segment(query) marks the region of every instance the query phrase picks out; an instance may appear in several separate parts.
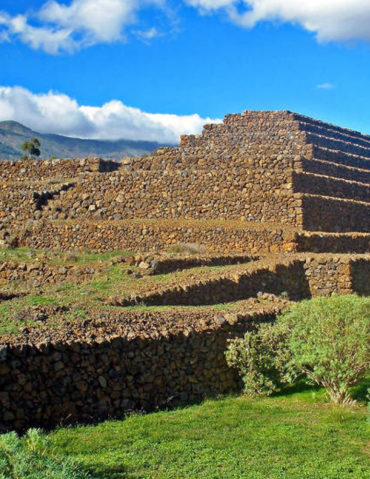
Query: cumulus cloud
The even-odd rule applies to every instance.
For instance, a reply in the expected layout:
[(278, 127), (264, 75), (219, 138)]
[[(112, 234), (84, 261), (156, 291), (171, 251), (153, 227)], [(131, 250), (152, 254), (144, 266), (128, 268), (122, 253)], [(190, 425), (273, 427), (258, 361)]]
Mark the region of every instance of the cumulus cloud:
[[(40, 9), (13, 16), (0, 10), (0, 42), (9, 41), (16, 38), (35, 49), (41, 49), (48, 53), (72, 52), (99, 43), (107, 43), (125, 40), (130, 33), (146, 41), (159, 35), (155, 25), (140, 25), (140, 12), (147, 8), (152, 8), (169, 15), (171, 2), (167, 0), (71, 0), (66, 4), (65, 0), (46, 0)], [(370, 0), (182, 0), (186, 5), (197, 9), (202, 14), (207, 13), (224, 12), (233, 23), (246, 28), (252, 28), (261, 21), (279, 22), (287, 22), (300, 25), (307, 30), (314, 33), (319, 41), (346, 41), (356, 39), (370, 40)], [(153, 21), (157, 15), (152, 15)], [(136, 26), (136, 30), (130, 30)]]
[(346, 41), (356, 39), (370, 40), (370, 0), (247, 0), (184, 0), (189, 5), (197, 8), (204, 12), (213, 12), (217, 10), (223, 10), (235, 24), (248, 28), (253, 28), (259, 21), (279, 21), (299, 24), (309, 31), (315, 33), (319, 41)]
[(50, 92), (45, 94), (35, 94), (21, 87), (0, 87), (0, 120), (14, 120), (42, 133), (52, 133), (83, 138), (98, 139), (122, 139), (156, 141), (164, 143), (177, 143), (181, 134), (194, 134), (201, 133), (204, 123), (220, 122), (221, 120), (201, 117), (197, 114), (183, 116), (172, 114), (147, 113), (135, 108), (124, 105), (121, 101), (113, 100), (99, 107), (79, 105), (77, 101), (64, 94)]
[(54, 0), (45, 3), (40, 10), (31, 14), (17, 15), (13, 17), (5, 12), (0, 12), (0, 38), (7, 39), (16, 38), (36, 49), (41, 49), (50, 54), (56, 54), (62, 52), (70, 52), (99, 43), (108, 43), (125, 40), (125, 34), (127, 29), (138, 22), (138, 13), (148, 7), (163, 9), (165, 5), (165, 0), (73, 0), (68, 6)]

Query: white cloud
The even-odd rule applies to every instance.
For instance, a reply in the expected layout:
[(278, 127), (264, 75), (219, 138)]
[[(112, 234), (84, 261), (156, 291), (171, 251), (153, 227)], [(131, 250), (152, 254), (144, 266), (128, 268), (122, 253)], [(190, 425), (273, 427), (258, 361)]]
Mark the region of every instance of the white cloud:
[(73, 0), (68, 6), (54, 0), (45, 3), (38, 12), (12, 17), (5, 12), (0, 12), (0, 38), (16, 38), (36, 49), (41, 49), (51, 54), (56, 54), (62, 52), (72, 52), (81, 48), (93, 45), (97, 43), (107, 43), (124, 40), (127, 28), (138, 22), (138, 12), (148, 7), (163, 9), (165, 5), (165, 0)]
[[(107, 43), (126, 40), (130, 33), (145, 40), (159, 36), (155, 24), (140, 24), (140, 13), (147, 8), (152, 8), (170, 16), (170, 0), (70, 0), (66, 5), (65, 0), (46, 0), (38, 11), (27, 12), (14, 16), (0, 11), (0, 42), (18, 39), (35, 49), (41, 49), (48, 53), (72, 52), (99, 43)], [(246, 28), (252, 28), (261, 21), (277, 22), (286, 22), (300, 25), (307, 30), (316, 34), (318, 41), (347, 41), (357, 39), (370, 40), (370, 0), (182, 0), (186, 5), (196, 8), (202, 14), (207, 13), (224, 12), (233, 23)], [(158, 20), (156, 15), (152, 15), (152, 23)]]
[(319, 89), (330, 90), (334, 88), (336, 86), (332, 83), (326, 82), (327, 83), (322, 83), (317, 85), (318, 90)]
[(153, 27), (148, 30), (137, 30), (133, 32), (138, 37), (144, 41), (147, 42), (152, 39), (157, 37), (162, 36), (162, 33), (157, 30), (157, 28)]
[(165, 114), (147, 113), (135, 108), (124, 105), (121, 101), (113, 100), (99, 107), (79, 105), (76, 100), (72, 99), (66, 95), (51, 92), (44, 94), (34, 94), (28, 90), (20, 87), (0, 87), (0, 121), (14, 120), (42, 133), (53, 133), (84, 138), (105, 139), (123, 139), (156, 141), (166, 143), (177, 143), (181, 134), (195, 134), (200, 133), (204, 124), (222, 121), (217, 119), (203, 118), (196, 114), (183, 116), (171, 114)]
[(299, 24), (309, 31), (315, 33), (319, 41), (346, 41), (356, 39), (370, 40), (370, 0), (365, 0), (184, 0), (187, 4), (198, 8), (203, 12), (212, 12), (216, 10), (223, 10), (235, 24), (248, 28), (253, 28), (259, 21), (279, 21)]

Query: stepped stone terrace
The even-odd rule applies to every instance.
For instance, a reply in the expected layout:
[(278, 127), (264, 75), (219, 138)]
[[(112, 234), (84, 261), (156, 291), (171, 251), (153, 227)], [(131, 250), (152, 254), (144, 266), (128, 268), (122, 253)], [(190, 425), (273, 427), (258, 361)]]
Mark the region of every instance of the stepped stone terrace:
[(14, 236), (19, 245), (32, 247), (66, 249), (73, 247), (99, 251), (132, 248), (142, 250), (161, 249), (172, 243), (185, 242), (204, 243), (209, 250), (261, 253), (284, 251), (295, 251), (362, 252), (368, 249), (370, 228), (370, 137), (289, 112), (247, 112), (226, 116), (223, 123), (206, 125), (201, 136), (183, 136), (178, 148), (161, 148), (148, 157), (126, 159), (121, 163), (96, 159), (72, 160), (49, 160), (33, 162), (3, 162), (1, 175), (0, 212), (4, 231)]
[(238, 389), (241, 382), (227, 365), (224, 354), (228, 340), (254, 328), (259, 321), (271, 321), (294, 301), (332, 293), (370, 295), (370, 136), (328, 124), (290, 112), (247, 112), (226, 116), (222, 124), (205, 125), (202, 135), (182, 137), (178, 147), (157, 149), (151, 156), (125, 159), (121, 162), (90, 159), (1, 162), (0, 180), (0, 268), (0, 431), (122, 416), (126, 410), (164, 407)]

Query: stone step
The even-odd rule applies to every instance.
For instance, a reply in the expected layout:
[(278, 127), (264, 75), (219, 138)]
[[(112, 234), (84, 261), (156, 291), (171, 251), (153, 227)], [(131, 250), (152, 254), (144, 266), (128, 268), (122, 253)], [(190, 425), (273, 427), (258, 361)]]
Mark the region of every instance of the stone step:
[(300, 195), (302, 203), (303, 213), (303, 230), (312, 231), (319, 231), (339, 233), (350, 232), (361, 232), (366, 233), (370, 232), (370, 203), (340, 198), (328, 197), (321, 195), (303, 193)]
[(299, 119), (299, 128), (303, 131), (307, 132), (321, 135), (329, 138), (341, 140), (355, 144), (359, 146), (370, 148), (370, 136), (360, 134), (361, 133), (336, 127), (332, 125), (321, 122), (313, 121), (309, 121), (310, 119), (303, 118), (303, 120)]
[(363, 156), (357, 154), (349, 153), (316, 145), (313, 145), (313, 159), (323, 160), (342, 165), (359, 168), (370, 171), (370, 160)]
[(354, 167), (346, 166), (342, 166), (332, 162), (324, 160), (313, 159), (303, 158), (301, 161), (301, 165), (304, 172), (306, 172), (338, 178), (360, 182), (370, 184), (370, 171), (363, 169)]
[(337, 132), (358, 138), (366, 139), (370, 140), (370, 135), (361, 133), (361, 132), (333, 124), (319, 120), (297, 113), (293, 113), (295, 120), (300, 122), (307, 123), (321, 127), (330, 129)]
[(323, 195), (327, 197), (340, 198), (364, 202), (370, 204), (370, 185), (351, 180), (345, 180), (319, 174), (304, 172), (293, 172), (293, 188), (295, 192), (319, 195)]
[(370, 147), (366, 147), (358, 146), (350, 142), (344, 141), (342, 140), (329, 138), (325, 136), (312, 133), (306, 133), (307, 142), (314, 145), (323, 147), (324, 148), (328, 148), (333, 150), (337, 150), (341, 152), (353, 154), (361, 156), (370, 159)]
[(357, 254), (370, 253), (370, 233), (334, 233), (312, 232), (299, 232), (296, 236), (297, 251), (300, 252), (326, 253)]

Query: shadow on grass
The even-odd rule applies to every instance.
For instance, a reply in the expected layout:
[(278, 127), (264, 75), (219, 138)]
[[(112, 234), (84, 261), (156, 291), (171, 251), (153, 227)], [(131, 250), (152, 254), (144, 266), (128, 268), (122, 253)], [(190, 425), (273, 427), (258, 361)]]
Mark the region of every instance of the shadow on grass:
[(368, 376), (362, 381), (357, 385), (351, 388), (351, 394), (353, 398), (357, 401), (367, 403), (365, 402), (370, 402), (370, 376)]
[[(281, 397), (283, 396), (288, 397), (300, 393), (310, 393), (320, 397), (325, 398), (326, 394), (325, 389), (316, 385), (307, 384), (304, 380), (301, 380), (296, 383), (291, 385), (288, 385), (282, 388), (277, 392), (273, 393), (271, 397)], [(361, 403), (365, 403), (369, 401), (370, 391), (370, 376), (363, 380), (357, 385), (350, 388), (350, 392), (353, 399)]]
[[(99, 471), (95, 472), (90, 469), (92, 468), (83, 468), (84, 472), (88, 474), (88, 479), (126, 479), (128, 476), (129, 478), (127, 468), (123, 465), (118, 467), (116, 466), (109, 467), (104, 468), (104, 471)], [(129, 477), (135, 478), (140, 476), (131, 476)]]
[(317, 393), (319, 392), (324, 394), (324, 390), (316, 385), (312, 385), (308, 384), (303, 380), (301, 380), (291, 385), (283, 386), (279, 391), (272, 394), (272, 397), (290, 396), (299, 393)]

